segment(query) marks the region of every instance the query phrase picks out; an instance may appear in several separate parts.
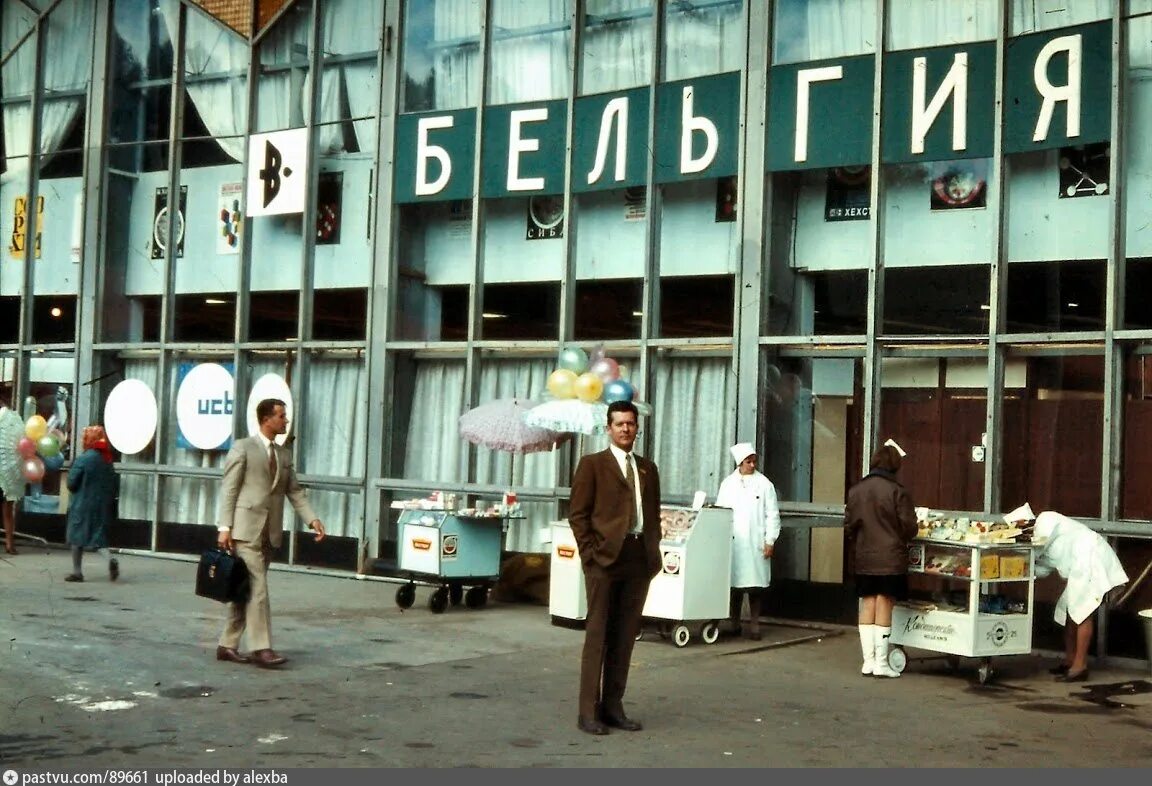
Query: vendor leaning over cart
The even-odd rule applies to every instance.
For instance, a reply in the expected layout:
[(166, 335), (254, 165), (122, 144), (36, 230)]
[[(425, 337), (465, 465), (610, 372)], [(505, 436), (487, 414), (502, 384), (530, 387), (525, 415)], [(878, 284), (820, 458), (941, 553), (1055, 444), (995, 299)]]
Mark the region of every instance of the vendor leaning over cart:
[(901, 466), (903, 451), (890, 439), (872, 454), (869, 473), (848, 490), (844, 521), (849, 554), (854, 560), (855, 588), (858, 601), (858, 626), (863, 656), (862, 675), (896, 678), (901, 675), (887, 664), (893, 604), (895, 600), (906, 600), (908, 595), (907, 567), (908, 561), (907, 544), (916, 536), (918, 528), (914, 508), (908, 492), (895, 478)]
[(757, 455), (751, 443), (740, 443), (729, 448), (737, 469), (721, 482), (716, 501), (717, 506), (732, 508), (733, 531), (729, 614), (734, 633), (741, 633), (740, 615), (743, 603), (743, 595), (747, 593), (749, 604), (749, 623), (743, 634), (753, 640), (760, 640), (760, 616), (763, 591), (770, 585), (774, 544), (782, 529), (776, 490), (771, 481), (757, 470)]
[(1054, 610), (1054, 622), (1064, 627), (1065, 656), (1061, 664), (1052, 670), (1059, 681), (1082, 682), (1088, 679), (1087, 655), (1094, 631), (1094, 613), (1109, 596), (1119, 592), (1128, 581), (1128, 577), (1114, 551), (1102, 536), (1080, 522), (1053, 511), (1045, 511), (1032, 518), (1032, 510), (1027, 503), (1005, 517), (1026, 531), (1032, 527), (1032, 541), (1044, 544), (1035, 557), (1035, 576), (1040, 577), (1049, 576), (1054, 569), (1067, 582)]

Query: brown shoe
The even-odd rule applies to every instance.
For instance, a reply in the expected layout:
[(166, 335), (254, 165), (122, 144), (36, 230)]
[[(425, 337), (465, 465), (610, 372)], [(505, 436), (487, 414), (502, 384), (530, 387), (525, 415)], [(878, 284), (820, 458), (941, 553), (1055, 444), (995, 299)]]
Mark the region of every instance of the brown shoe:
[(237, 663), (249, 663), (251, 659), (241, 653), (235, 648), (231, 648), (222, 646), (218, 646), (216, 652), (216, 659), (219, 661), (225, 661)]
[(287, 662), (287, 658), (279, 655), (271, 649), (264, 649), (254, 651), (251, 656), (251, 662), (258, 666), (265, 668), (275, 668)]
[(578, 717), (578, 728), (582, 731), (591, 735), (600, 736), (606, 735), (610, 733), (609, 728), (603, 723), (596, 719), (590, 719), (582, 717)]

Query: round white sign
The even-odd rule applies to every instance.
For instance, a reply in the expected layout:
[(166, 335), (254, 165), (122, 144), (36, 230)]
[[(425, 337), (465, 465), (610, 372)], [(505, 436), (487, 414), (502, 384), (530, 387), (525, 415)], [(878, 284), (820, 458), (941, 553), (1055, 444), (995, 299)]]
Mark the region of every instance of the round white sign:
[(158, 407), (154, 393), (145, 382), (135, 379), (126, 379), (117, 384), (110, 393), (104, 407), (104, 423), (107, 436), (112, 446), (125, 455), (135, 455), (144, 450), (150, 443), (155, 435), (158, 419)]
[(288, 419), (288, 426), (285, 434), (277, 436), (276, 441), (280, 446), (284, 444), (288, 436), (292, 432), (293, 402), (290, 388), (285, 380), (276, 373), (268, 373), (259, 378), (253, 385), (247, 403), (247, 422), (248, 434), (252, 436), (259, 432), (259, 426), (256, 414), (256, 408), (260, 401), (270, 398), (284, 401), (286, 415)]
[(220, 447), (232, 436), (235, 399), (234, 380), (232, 374), (221, 365), (214, 363), (203, 363), (194, 367), (184, 378), (177, 393), (176, 412), (178, 425), (185, 440), (194, 447), (204, 450), (212, 450)]

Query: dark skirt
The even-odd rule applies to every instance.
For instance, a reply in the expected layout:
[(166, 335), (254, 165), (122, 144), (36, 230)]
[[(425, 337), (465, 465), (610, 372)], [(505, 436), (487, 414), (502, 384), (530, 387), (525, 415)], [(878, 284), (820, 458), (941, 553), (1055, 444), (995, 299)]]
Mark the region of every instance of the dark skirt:
[(883, 595), (899, 601), (908, 600), (908, 582), (906, 574), (871, 575), (863, 574), (855, 574), (855, 595), (859, 598)]

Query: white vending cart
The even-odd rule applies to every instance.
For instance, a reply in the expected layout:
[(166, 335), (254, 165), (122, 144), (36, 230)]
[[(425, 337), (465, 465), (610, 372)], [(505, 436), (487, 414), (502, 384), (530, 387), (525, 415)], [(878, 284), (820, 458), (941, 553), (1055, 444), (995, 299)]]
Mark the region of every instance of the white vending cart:
[[(705, 643), (714, 643), (718, 639), (720, 621), (728, 616), (731, 561), (732, 518), (730, 509), (706, 507), (697, 512), (688, 508), (665, 506), (660, 509), (663, 535), (660, 545), (662, 569), (651, 582), (643, 612), (644, 619), (658, 622), (661, 636), (670, 636), (678, 647), (687, 646), (692, 636), (691, 623), (699, 624), (698, 634)], [(557, 521), (552, 524), (549, 609), (555, 623), (559, 620), (578, 621), (586, 618), (587, 609), (582, 566), (578, 547), (567, 521)]]
[[(908, 661), (902, 647), (920, 648), (948, 655), (953, 668), (958, 668), (961, 656), (979, 658), (978, 680), (982, 685), (992, 677), (992, 657), (1031, 653), (1032, 646), (1034, 578), (1034, 548), (1040, 544), (1008, 542), (968, 542), (917, 537), (909, 546), (910, 600), (894, 605), (891, 639), (890, 666), (901, 672)], [(917, 576), (931, 577), (929, 581), (917, 580)]]

